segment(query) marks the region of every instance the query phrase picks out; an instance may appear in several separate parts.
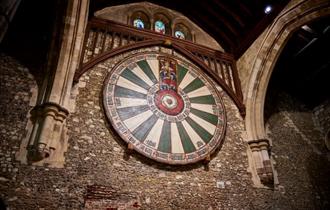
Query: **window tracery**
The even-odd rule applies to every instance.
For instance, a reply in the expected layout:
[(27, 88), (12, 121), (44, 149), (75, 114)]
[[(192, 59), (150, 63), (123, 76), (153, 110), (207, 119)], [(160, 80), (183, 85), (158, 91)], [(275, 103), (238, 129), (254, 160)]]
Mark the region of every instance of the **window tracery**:
[(132, 23), (130, 24), (139, 29), (150, 29), (161, 34), (171, 35), (172, 36), (176, 38), (181, 39), (192, 41), (193, 41), (192, 33), (191, 32), (190, 28), (180, 21), (180, 23), (174, 23), (177, 21), (171, 19), (166, 15), (163, 13), (158, 12), (153, 15), (147, 15), (148, 13), (140, 10), (133, 13), (130, 18), (131, 22)]

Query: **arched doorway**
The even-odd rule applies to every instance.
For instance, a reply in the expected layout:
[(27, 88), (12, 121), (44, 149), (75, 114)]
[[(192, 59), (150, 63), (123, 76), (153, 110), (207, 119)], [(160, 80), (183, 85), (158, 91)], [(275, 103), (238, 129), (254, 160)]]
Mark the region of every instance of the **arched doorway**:
[(328, 101), (330, 97), (329, 93), (326, 88), (328, 84), (327, 80), (330, 76), (329, 56), (324, 53), (330, 42), (329, 35), (329, 28), (330, 18), (322, 18), (306, 24), (291, 34), (276, 63), (267, 88), (267, 92), (265, 100), (264, 117), (267, 137), (271, 142), (271, 151), (273, 163), (276, 171), (278, 183), (284, 191), (289, 191), (305, 201), (304, 205), (291, 201), (287, 201), (292, 206), (299, 209), (302, 208), (312, 209), (314, 208), (327, 209), (329, 203), (327, 201), (330, 183), (327, 177), (330, 175), (330, 163), (327, 156), (328, 151), (324, 142), (325, 133), (330, 123), (324, 121), (330, 109)]
[(288, 40), (297, 29), (309, 22), (318, 18), (326, 16), (330, 14), (330, 6), (328, 1), (307, 1), (299, 1), (291, 2), (274, 21), (273, 23), (265, 33), (264, 31), (264, 36), (256, 55), (252, 57), (253, 63), (248, 70), (250, 72), (248, 78), (244, 96), (244, 101), (246, 105), (246, 117), (245, 121), (246, 131), (246, 138), (252, 150), (252, 167), (255, 167), (254, 173), (259, 175), (254, 177), (256, 178), (258, 184), (260, 178), (263, 183), (273, 177), (273, 175), (269, 155), (269, 142), (267, 139), (264, 122), (264, 103), (268, 84), (274, 68), (274, 66), (280, 54)]

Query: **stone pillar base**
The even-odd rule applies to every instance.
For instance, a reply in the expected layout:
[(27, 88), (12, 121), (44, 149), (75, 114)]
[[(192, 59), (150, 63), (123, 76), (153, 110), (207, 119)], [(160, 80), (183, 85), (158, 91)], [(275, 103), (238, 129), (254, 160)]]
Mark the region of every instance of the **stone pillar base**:
[(253, 140), (248, 142), (250, 148), (252, 152), (252, 157), (256, 170), (261, 182), (262, 183), (266, 185), (273, 185), (274, 179), (273, 169), (272, 166), (269, 154), (269, 140), (265, 139), (261, 139), (259, 140)]
[(31, 110), (29, 120), (27, 127), (27, 131), (26, 135), (21, 144), (20, 151), (16, 154), (16, 158), (23, 163), (37, 165), (43, 165), (46, 163), (51, 167), (63, 167), (64, 161), (64, 152), (66, 151), (67, 147), (66, 127), (65, 122), (66, 119), (69, 114), (68, 110), (55, 103), (48, 102), (41, 105), (37, 105)]

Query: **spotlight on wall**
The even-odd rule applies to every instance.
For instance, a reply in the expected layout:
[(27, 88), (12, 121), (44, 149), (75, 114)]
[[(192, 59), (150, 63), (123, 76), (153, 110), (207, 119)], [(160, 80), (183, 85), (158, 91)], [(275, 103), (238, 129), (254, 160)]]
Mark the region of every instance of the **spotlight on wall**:
[(272, 6), (268, 5), (267, 5), (264, 10), (265, 15), (266, 14), (269, 14), (272, 10)]

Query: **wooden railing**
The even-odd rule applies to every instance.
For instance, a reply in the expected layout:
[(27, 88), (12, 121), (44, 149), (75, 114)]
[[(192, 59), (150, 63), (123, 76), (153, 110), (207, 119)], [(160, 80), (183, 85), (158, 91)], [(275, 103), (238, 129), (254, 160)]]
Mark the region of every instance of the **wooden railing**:
[(112, 21), (94, 18), (95, 19), (90, 20), (87, 27), (85, 36), (83, 54), (81, 57), (80, 66), (74, 77), (74, 81), (77, 82), (82, 74), (98, 63), (110, 57), (130, 50), (153, 45), (161, 45), (174, 48), (182, 53), (194, 62), (209, 74), (212, 78), (216, 80), (219, 84), (228, 94), (233, 100), (238, 107), (242, 115), (245, 116), (245, 110), (240, 83), (235, 63), (234, 57), (230, 54), (225, 53), (197, 44), (190, 41), (178, 39), (172, 36), (160, 34), (150, 30), (139, 29)]

